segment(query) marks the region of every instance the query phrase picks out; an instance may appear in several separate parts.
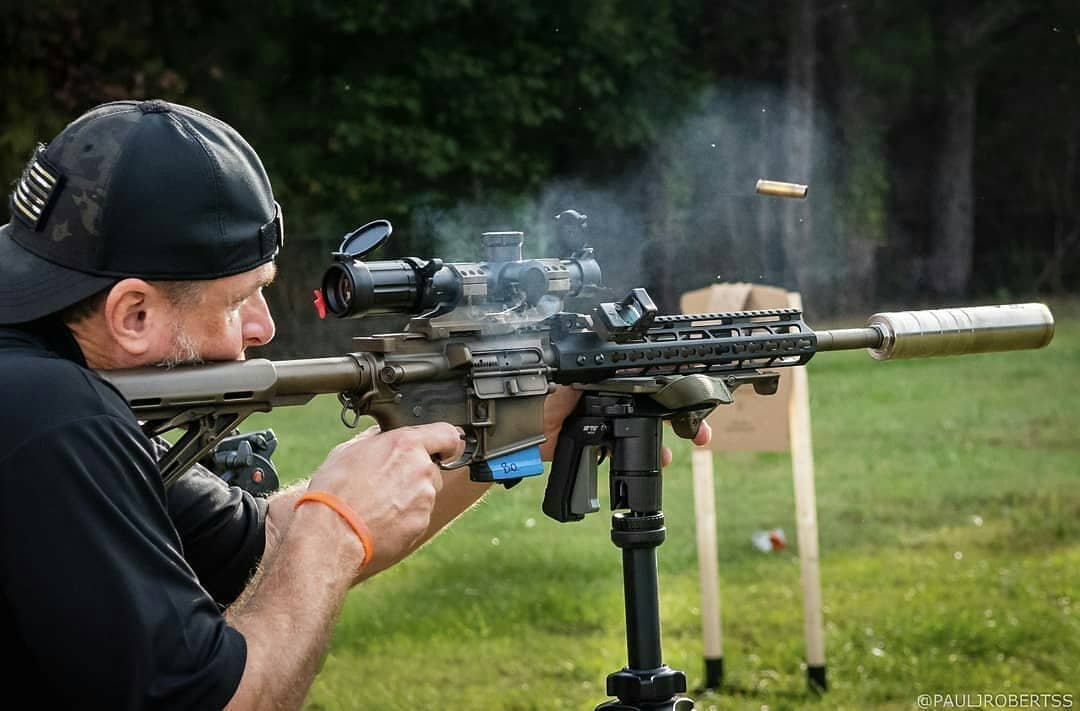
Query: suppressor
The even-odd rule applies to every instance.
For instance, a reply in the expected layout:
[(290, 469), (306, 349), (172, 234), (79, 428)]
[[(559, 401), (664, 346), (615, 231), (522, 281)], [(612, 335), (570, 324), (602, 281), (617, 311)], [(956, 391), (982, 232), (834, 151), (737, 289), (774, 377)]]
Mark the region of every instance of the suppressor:
[(841, 350), (865, 347), (875, 359), (882, 360), (1042, 348), (1051, 342), (1054, 332), (1054, 319), (1049, 309), (1042, 303), (1016, 304), (882, 313), (871, 316), (867, 327), (816, 332), (819, 351)]

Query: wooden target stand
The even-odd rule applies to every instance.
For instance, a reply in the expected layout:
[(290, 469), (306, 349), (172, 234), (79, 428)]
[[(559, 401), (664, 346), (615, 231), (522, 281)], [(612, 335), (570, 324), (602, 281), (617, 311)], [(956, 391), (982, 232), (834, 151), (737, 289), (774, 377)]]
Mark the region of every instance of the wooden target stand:
[[(720, 689), (723, 683), (724, 663), (716, 536), (717, 527), (713, 465), (713, 451), (791, 451), (798, 551), (800, 562), (808, 687), (817, 692), (827, 689), (819, 561), (818, 535), (807, 374), (804, 366), (780, 369), (780, 384), (776, 395), (765, 397), (740, 390), (733, 404), (719, 407), (707, 419), (714, 433), (709, 447), (694, 449), (692, 455), (697, 546), (700, 582), (705, 674), (704, 689)], [(791, 307), (802, 309), (801, 295), (780, 288), (742, 283), (715, 285), (682, 295), (681, 308), (684, 313), (718, 312)]]

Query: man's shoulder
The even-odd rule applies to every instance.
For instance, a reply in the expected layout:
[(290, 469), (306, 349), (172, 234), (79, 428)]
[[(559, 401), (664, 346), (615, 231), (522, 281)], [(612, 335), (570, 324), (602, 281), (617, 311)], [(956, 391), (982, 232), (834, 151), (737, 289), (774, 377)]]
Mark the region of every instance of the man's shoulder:
[[(16, 403), (23, 405), (34, 405), (33, 401), (55, 394), (68, 398), (82, 394), (95, 396), (90, 401), (100, 400), (100, 394), (105, 386), (93, 371), (73, 361), (44, 352), (26, 351), (0, 351), (0, 389)], [(27, 397), (18, 398), (19, 394)]]
[(0, 391), (4, 396), (5, 407), (0, 408), (0, 440), (12, 444), (22, 435), (62, 425), (78, 420), (102, 416), (116, 417), (136, 425), (134, 416), (121, 397), (94, 372), (70, 360), (44, 353), (28, 351), (0, 351)]

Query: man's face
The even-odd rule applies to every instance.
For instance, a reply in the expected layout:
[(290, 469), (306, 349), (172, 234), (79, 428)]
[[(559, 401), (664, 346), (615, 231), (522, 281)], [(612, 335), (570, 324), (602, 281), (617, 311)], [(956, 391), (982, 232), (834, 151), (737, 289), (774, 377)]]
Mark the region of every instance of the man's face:
[(157, 360), (163, 365), (208, 361), (244, 360), (246, 348), (264, 345), (273, 338), (276, 328), (261, 290), (273, 280), (276, 273), (275, 265), (270, 263), (244, 273), (207, 282), (195, 304), (175, 309), (175, 331), (163, 345), (165, 352)]

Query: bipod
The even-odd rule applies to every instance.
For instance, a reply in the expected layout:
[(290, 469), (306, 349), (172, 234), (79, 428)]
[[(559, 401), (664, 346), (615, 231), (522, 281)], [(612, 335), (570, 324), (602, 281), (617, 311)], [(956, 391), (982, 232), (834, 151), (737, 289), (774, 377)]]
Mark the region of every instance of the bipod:
[[(659, 403), (655, 394), (671, 383), (637, 382), (630, 392), (605, 392), (607, 384), (597, 384), (597, 391), (584, 391), (575, 412), (563, 423), (545, 497), (544, 512), (559, 521), (575, 521), (598, 509), (596, 468), (605, 455), (609, 460), (610, 503), (612, 511), (611, 541), (622, 551), (625, 613), (628, 662), (624, 668), (607, 675), (606, 692), (618, 699), (597, 706), (598, 711), (688, 711), (694, 708), (693, 700), (676, 695), (686, 692), (685, 674), (662, 663), (656, 548), (665, 540), (661, 477), (663, 420), (672, 416), (675, 409)], [(677, 431), (691, 433), (716, 402), (701, 403), (700, 387), (687, 389), (694, 397), (679, 396), (678, 404), (697, 406), (678, 411)]]
[(663, 664), (661, 650), (657, 561), (656, 548), (665, 540), (664, 514), (658, 510), (653, 512), (617, 513), (613, 515), (611, 535), (613, 543), (622, 550), (626, 631), (628, 654), (628, 666), (607, 676), (607, 693), (619, 699), (598, 705), (597, 711), (688, 711), (694, 708), (694, 702), (688, 698), (675, 696), (686, 691), (686, 674)]
[(611, 540), (622, 552), (624, 595), (628, 665), (607, 676), (607, 693), (619, 700), (605, 703), (596, 708), (610, 711), (685, 711), (693, 708), (693, 700), (675, 696), (686, 691), (685, 674), (662, 663), (657, 557), (657, 547), (664, 542), (666, 535), (662, 510), (662, 485), (661, 478), (663, 421), (659, 416), (640, 416), (639, 396), (618, 396), (624, 407), (611, 407), (611, 396), (590, 396), (608, 401), (607, 412), (627, 412), (609, 416), (609, 427), (614, 436), (614, 446), (609, 448), (611, 509), (629, 508), (629, 512), (613, 513), (611, 523)]

